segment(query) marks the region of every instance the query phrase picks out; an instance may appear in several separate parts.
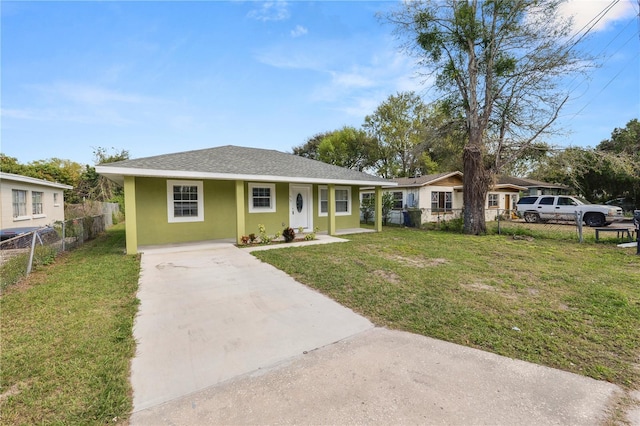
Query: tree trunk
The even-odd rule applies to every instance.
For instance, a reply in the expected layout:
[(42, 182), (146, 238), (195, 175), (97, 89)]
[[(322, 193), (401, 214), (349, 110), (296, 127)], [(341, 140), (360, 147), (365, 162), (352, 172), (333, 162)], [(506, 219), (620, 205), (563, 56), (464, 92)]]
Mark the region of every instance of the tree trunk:
[(485, 208), (485, 200), (488, 189), (486, 172), (484, 167), (481, 148), (478, 144), (472, 143), (468, 143), (465, 147), (463, 153), (463, 191), (464, 213), (464, 234), (478, 235), (486, 233)]

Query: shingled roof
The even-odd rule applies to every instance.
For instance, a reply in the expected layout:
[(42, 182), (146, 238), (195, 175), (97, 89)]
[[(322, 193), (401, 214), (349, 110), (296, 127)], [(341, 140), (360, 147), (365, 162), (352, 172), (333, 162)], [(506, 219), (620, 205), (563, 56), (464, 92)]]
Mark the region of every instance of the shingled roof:
[(219, 147), (168, 154), (103, 164), (95, 167), (98, 173), (120, 183), (123, 181), (124, 176), (134, 176), (239, 180), (268, 181), (272, 182), (327, 183), (363, 185), (393, 185), (394, 183), (388, 180), (357, 171), (278, 151), (228, 145)]
[(392, 180), (400, 186), (406, 186), (410, 187), (417, 186), (425, 186), (442, 179), (457, 175), (458, 176), (462, 177), (462, 173), (458, 171), (448, 172), (434, 174), (424, 175), (417, 177), (410, 177), (396, 178)]

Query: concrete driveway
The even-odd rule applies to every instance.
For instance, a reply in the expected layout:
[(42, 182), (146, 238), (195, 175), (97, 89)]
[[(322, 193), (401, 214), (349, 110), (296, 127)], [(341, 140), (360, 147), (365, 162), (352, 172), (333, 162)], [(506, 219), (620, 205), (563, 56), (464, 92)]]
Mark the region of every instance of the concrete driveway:
[(258, 424), (548, 424), (599, 425), (623, 393), (616, 385), (412, 334), (376, 328), (367, 320), (252, 256), (246, 250), (222, 243), (144, 250), (139, 293), (140, 309), (133, 329), (138, 347), (130, 369), (135, 409), (129, 422), (133, 425)]

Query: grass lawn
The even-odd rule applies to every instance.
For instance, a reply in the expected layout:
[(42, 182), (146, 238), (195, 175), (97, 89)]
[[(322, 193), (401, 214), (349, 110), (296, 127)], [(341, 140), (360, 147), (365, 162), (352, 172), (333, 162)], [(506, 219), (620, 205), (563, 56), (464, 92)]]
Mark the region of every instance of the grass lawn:
[(1, 314), (1, 362), (0, 399), (2, 424), (113, 424), (128, 418), (132, 407), (129, 379), (129, 363), (134, 354), (135, 344), (132, 335), (133, 318), (137, 310), (136, 294), (139, 271), (139, 263), (137, 257), (124, 255), (124, 224), (119, 224), (95, 240), (86, 243), (83, 247), (58, 257), (53, 264), (41, 267), (26, 280), (6, 289), (0, 300)]
[(254, 252), (255, 256), (277, 267), (373, 321), (377, 325), (416, 333), (612, 382), (629, 389), (640, 387), (640, 256), (635, 256), (635, 249), (622, 249), (609, 245), (582, 244), (537, 238), (529, 240), (497, 235), (474, 237), (441, 232), (386, 227), (383, 233), (349, 235), (350, 242)]

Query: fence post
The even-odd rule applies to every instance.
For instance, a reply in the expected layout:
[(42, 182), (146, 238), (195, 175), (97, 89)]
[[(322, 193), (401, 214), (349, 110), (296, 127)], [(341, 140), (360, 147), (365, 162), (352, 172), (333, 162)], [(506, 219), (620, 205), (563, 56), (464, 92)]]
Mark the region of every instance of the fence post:
[(575, 212), (576, 216), (577, 227), (579, 239), (579, 243), (583, 243), (583, 229), (582, 212), (578, 211)]
[(33, 260), (37, 234), (37, 231), (33, 231), (33, 236), (31, 246), (29, 261), (27, 266), (26, 275), (28, 276), (30, 273), (32, 269)]

